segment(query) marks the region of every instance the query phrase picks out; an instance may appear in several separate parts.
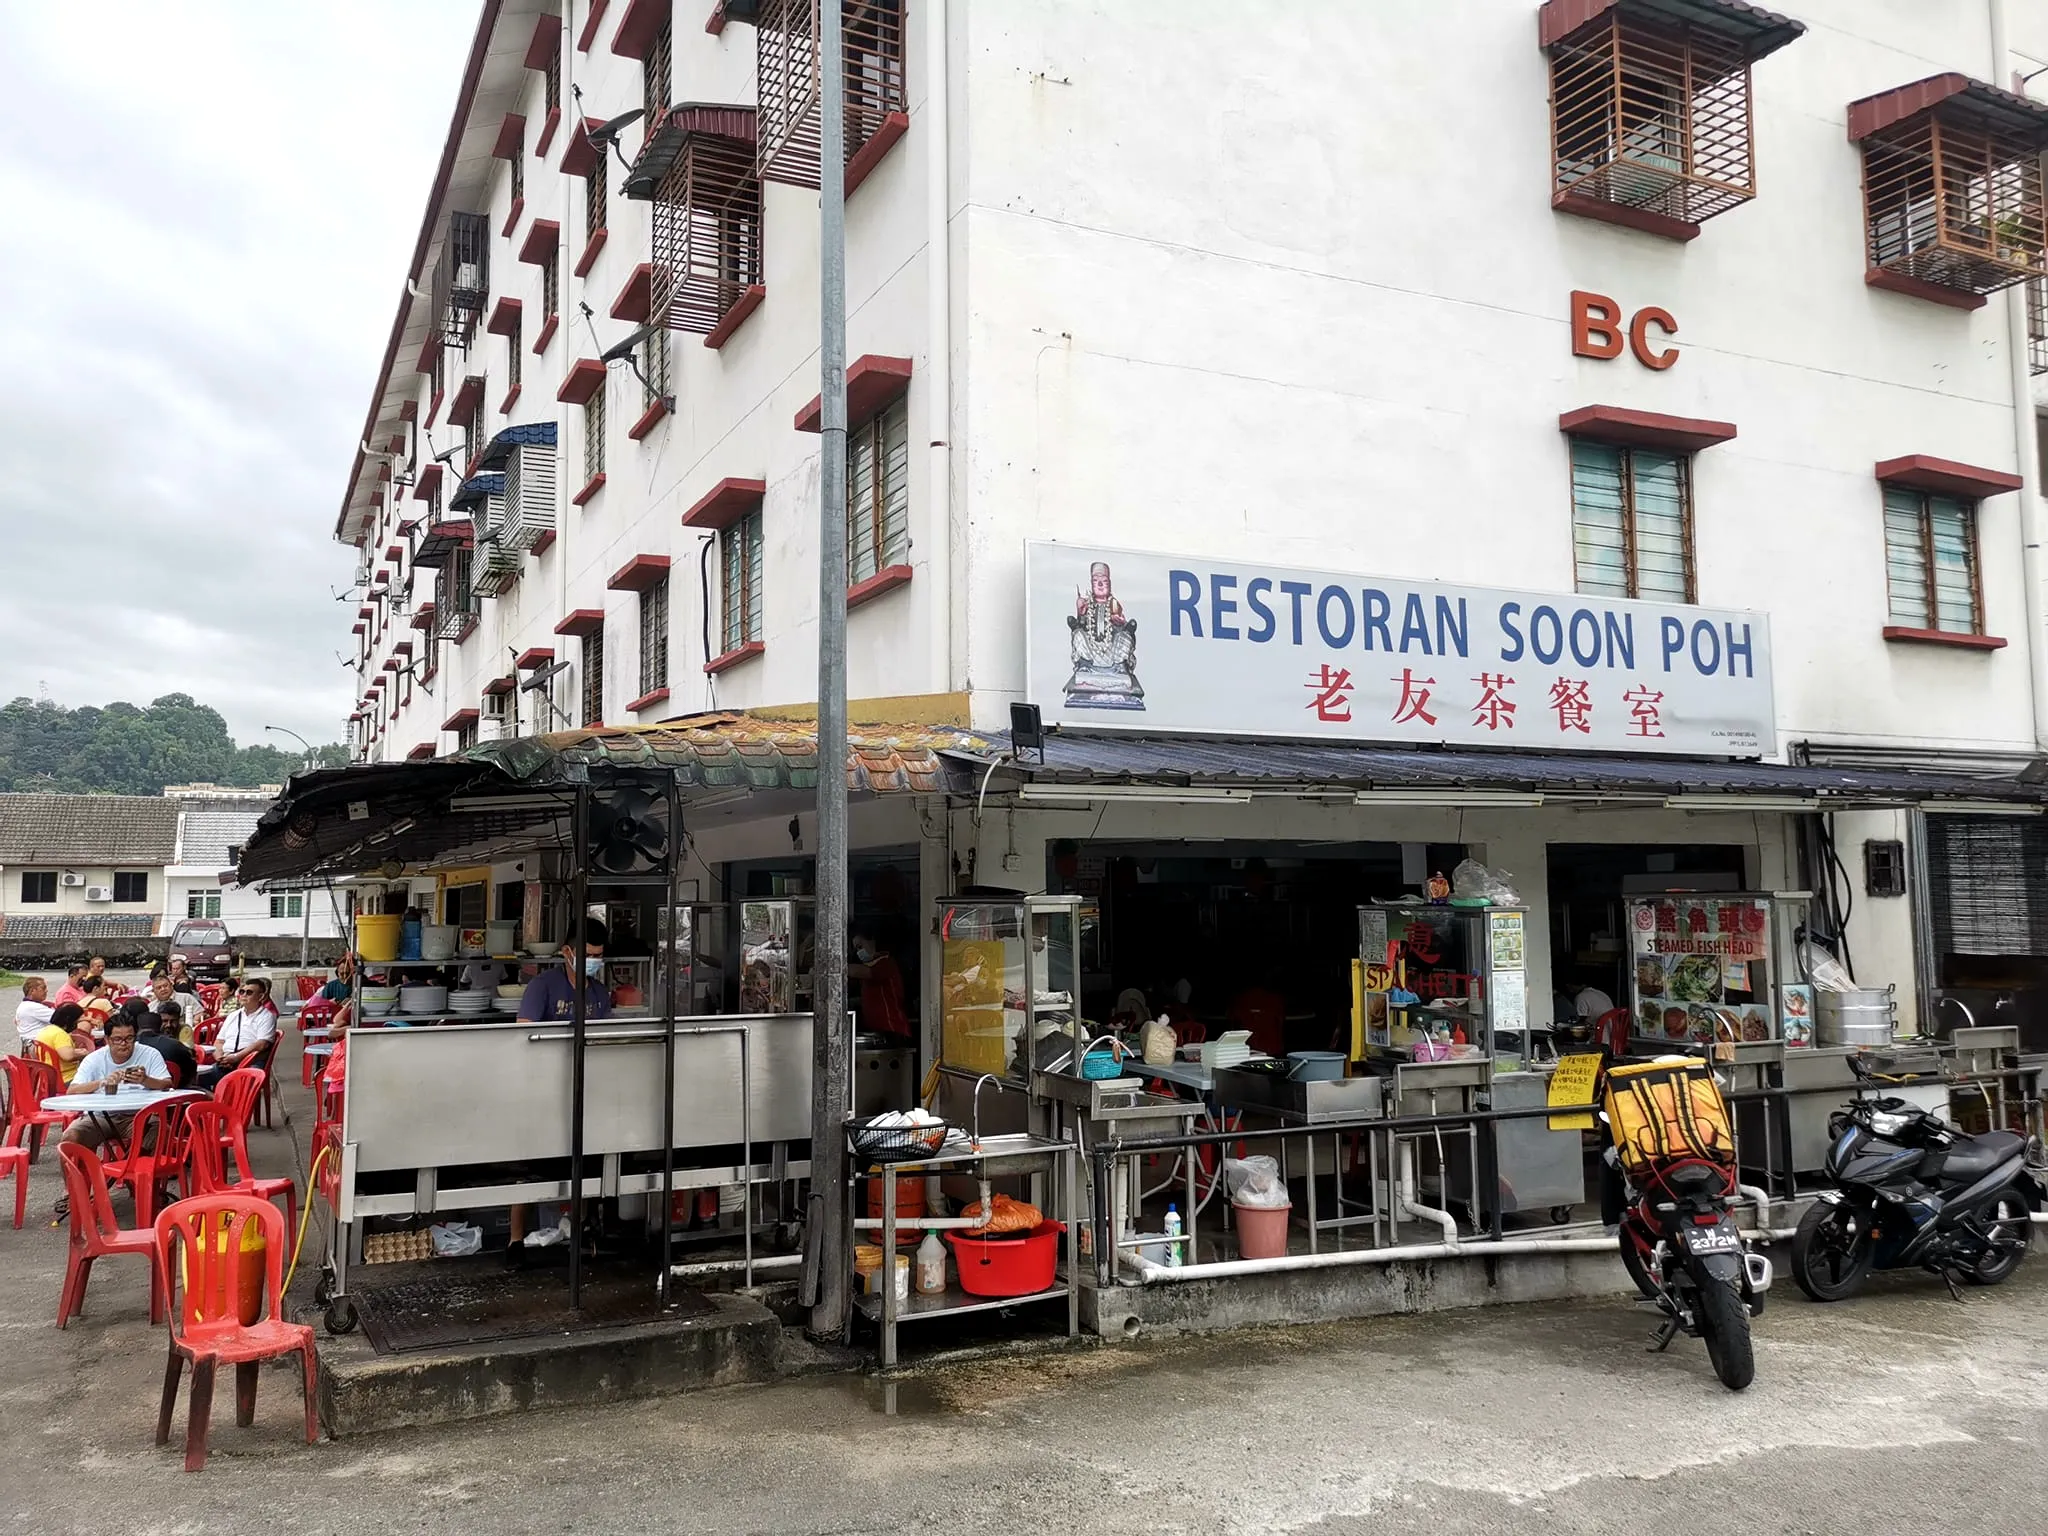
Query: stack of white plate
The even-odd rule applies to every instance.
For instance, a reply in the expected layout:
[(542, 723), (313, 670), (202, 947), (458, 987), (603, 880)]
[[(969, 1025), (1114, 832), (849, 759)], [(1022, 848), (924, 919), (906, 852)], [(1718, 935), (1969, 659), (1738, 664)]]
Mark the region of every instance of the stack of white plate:
[(450, 992), (447, 997), (447, 1007), (449, 1012), (460, 1015), (480, 1014), (492, 1011), (497, 1000), (494, 991), (489, 989), (463, 989)]
[(1204, 1066), (1211, 1068), (1236, 1066), (1251, 1055), (1249, 1043), (1250, 1033), (1247, 1029), (1223, 1032), (1216, 1040), (1205, 1042), (1201, 1048), (1201, 1061)]
[(400, 989), (395, 986), (366, 986), (360, 990), (360, 1012), (366, 1017), (382, 1017), (389, 1014), (396, 1005)]
[(499, 984), (496, 989), (496, 994), (499, 999), (514, 1003), (518, 1002), (523, 999), (526, 984), (517, 982)]
[(398, 995), (398, 1005), (401, 1011), (410, 1014), (432, 1014), (448, 1011), (449, 992), (445, 986), (420, 983), (401, 986)]

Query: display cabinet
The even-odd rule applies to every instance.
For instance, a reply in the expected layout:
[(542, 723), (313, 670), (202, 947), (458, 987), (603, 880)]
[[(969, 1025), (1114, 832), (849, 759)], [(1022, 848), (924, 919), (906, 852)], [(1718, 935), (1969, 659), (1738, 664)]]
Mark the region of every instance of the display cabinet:
[(941, 1065), (952, 1069), (1028, 1083), (1033, 1067), (1079, 1076), (1086, 1026), (1079, 1012), (1082, 899), (1077, 896), (954, 899), (939, 905), (938, 928), (941, 944)]

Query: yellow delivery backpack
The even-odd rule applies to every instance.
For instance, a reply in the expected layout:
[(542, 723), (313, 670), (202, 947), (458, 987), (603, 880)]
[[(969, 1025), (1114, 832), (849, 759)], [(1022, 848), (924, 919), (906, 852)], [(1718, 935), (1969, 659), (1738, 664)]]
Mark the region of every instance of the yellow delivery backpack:
[(1695, 1157), (1732, 1167), (1735, 1161), (1735, 1142), (1727, 1105), (1709, 1068), (1703, 1061), (1689, 1059), (1610, 1067), (1606, 1080), (1605, 1108), (1622, 1164), (1631, 1176), (1679, 1158)]

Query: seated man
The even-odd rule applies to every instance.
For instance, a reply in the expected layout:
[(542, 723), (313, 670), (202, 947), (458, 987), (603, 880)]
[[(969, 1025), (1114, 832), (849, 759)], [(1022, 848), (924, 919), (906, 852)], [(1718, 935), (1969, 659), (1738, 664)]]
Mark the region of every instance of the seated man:
[(73, 1080), (79, 1065), (92, 1051), (89, 1034), (84, 1033), (84, 1012), (78, 1003), (67, 1003), (54, 1008), (51, 1020), (33, 1038), (33, 1043), (45, 1047), (58, 1058), (63, 1082), (68, 1086)]
[(349, 1003), (353, 993), (354, 959), (352, 954), (345, 952), (338, 957), (335, 968), (336, 975), (323, 985), (315, 995), (316, 999), (332, 1003), (338, 1007)]
[(165, 1003), (172, 1003), (180, 1009), (180, 1025), (176, 1033), (180, 1039), (185, 1039), (203, 1016), (203, 1010), (195, 994), (177, 992), (167, 972), (153, 979), (139, 1000), (130, 998), (147, 1015), (142, 1021), (143, 1033), (152, 1028)]
[[(521, 1023), (559, 1022), (573, 1017), (576, 986), (572, 969), (578, 961), (575, 933), (561, 947), (564, 965), (547, 967), (526, 987), (518, 1008), (517, 1018)], [(611, 1012), (611, 996), (599, 979), (602, 974), (602, 954), (609, 935), (603, 924), (591, 919), (582, 930), (588, 953), (583, 965), (587, 976), (586, 1018), (603, 1019)]]
[[(109, 1024), (108, 1043), (82, 1060), (67, 1091), (72, 1096), (112, 1096), (130, 1084), (162, 1092), (173, 1087), (168, 1065), (156, 1050), (139, 1044), (133, 1024), (125, 1018), (116, 1018)], [(74, 1121), (64, 1134), (63, 1142), (96, 1151), (109, 1140), (125, 1141), (134, 1117), (132, 1113), (89, 1113)]]
[(184, 1021), (183, 1011), (175, 1000), (160, 1004), (156, 1013), (146, 1017), (139, 1027), (137, 1046), (153, 1050), (165, 1061), (174, 1080), (173, 1086), (183, 1089), (192, 1086), (199, 1070), (196, 1054), (180, 1039)]
[(84, 995), (79, 983), (86, 973), (86, 962), (69, 963), (66, 968), (66, 979), (52, 999), (53, 1006), (61, 1006), (67, 1003), (81, 1003)]
[(28, 1045), (39, 1032), (51, 1022), (54, 1009), (47, 999), (48, 987), (43, 977), (29, 975), (22, 984), (23, 997), (15, 1012), (15, 1022), (20, 1048), (23, 1054), (28, 1054)]
[(270, 983), (264, 978), (246, 978), (237, 990), (237, 1007), (223, 1021), (213, 1046), (213, 1064), (199, 1073), (196, 1085), (209, 1091), (228, 1073), (250, 1064), (277, 1032), (278, 1014), (270, 999)]

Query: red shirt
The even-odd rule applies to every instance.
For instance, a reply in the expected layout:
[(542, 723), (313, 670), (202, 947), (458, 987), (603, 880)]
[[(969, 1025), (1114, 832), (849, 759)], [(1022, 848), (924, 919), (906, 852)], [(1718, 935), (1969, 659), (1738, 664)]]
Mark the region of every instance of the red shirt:
[(911, 1038), (913, 1030), (907, 1014), (901, 972), (892, 957), (883, 954), (869, 964), (862, 986), (859, 1010), (859, 1024), (862, 1029)]

